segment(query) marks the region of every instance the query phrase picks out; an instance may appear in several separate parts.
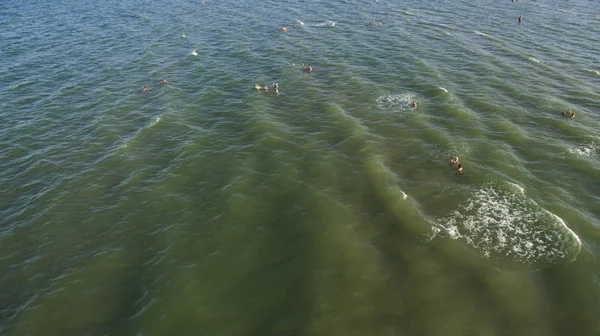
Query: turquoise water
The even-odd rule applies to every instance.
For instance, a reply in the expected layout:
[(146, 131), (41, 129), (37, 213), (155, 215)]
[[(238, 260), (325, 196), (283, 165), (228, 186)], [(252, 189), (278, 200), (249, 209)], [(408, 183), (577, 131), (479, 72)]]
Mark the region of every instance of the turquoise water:
[[(600, 335), (600, 63), (600, 7), (598, 1), (345, 1), (181, 2), (105, 1), (101, 2), (7, 0), (0, 3), (0, 187), (0, 335)], [(254, 91), (253, 85), (279, 83), (281, 95)], [(458, 155), (465, 171), (461, 176), (447, 161)], [(569, 106), (577, 114), (573, 120), (560, 116)], [(301, 64), (311, 64), (313, 73), (301, 72)]]

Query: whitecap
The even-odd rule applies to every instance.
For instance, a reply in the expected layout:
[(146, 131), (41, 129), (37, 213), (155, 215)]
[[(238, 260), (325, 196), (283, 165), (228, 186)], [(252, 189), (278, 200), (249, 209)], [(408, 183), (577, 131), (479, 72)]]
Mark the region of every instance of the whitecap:
[(410, 103), (415, 100), (415, 95), (410, 93), (405, 93), (403, 94), (390, 94), (381, 96), (376, 99), (377, 107), (381, 110), (395, 113), (399, 112), (412, 110)]
[(151, 122), (148, 127), (148, 128), (152, 127), (158, 123), (160, 122), (161, 118), (159, 117), (155, 117)]
[(480, 32), (478, 31), (474, 31), (474, 34), (482, 36), (489, 37), (486, 33)]
[(520, 193), (524, 195), (524, 190), (525, 192), (524, 188), (519, 185), (515, 183), (509, 182), (507, 180), (507, 183), (515, 188), (520, 191)]
[(186, 35), (184, 34), (181, 35), (182, 38), (186, 38)]
[(598, 147), (596, 143), (595, 143), (591, 141), (579, 145), (577, 146), (569, 147), (568, 150), (571, 154), (582, 157), (591, 157), (596, 156)]
[(600, 75), (600, 72), (596, 70), (588, 69), (585, 70), (585, 71), (591, 74)]
[(564, 222), (560, 217), (539, 206), (536, 202), (526, 197), (520, 186), (512, 183), (496, 185), (489, 184), (471, 193), (469, 198), (445, 217), (438, 219), (434, 224), (437, 228), (433, 234), (463, 241), (481, 252), (484, 257), (498, 256), (503, 257), (530, 264), (550, 264), (562, 261), (570, 262), (575, 259), (581, 248), (581, 243), (579, 238)]
[(541, 62), (537, 59), (532, 57), (528, 57), (528, 60), (533, 62), (537, 63)]
[(315, 24), (315, 27), (334, 27), (336, 23), (336, 22), (328, 20), (326, 21)]
[(439, 89), (447, 93), (448, 93), (448, 90), (442, 87), (439, 87)]
[(296, 19), (296, 21), (300, 26), (304, 26), (304, 22), (301, 21)]
[(196, 56), (199, 54), (197, 52), (195, 48), (193, 51), (192, 49), (191, 55)]

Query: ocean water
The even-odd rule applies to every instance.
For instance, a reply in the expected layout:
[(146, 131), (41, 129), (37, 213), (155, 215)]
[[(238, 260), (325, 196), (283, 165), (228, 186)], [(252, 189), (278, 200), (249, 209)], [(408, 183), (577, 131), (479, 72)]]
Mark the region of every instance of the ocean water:
[[(0, 9), (0, 335), (600, 335), (600, 1), (382, 1), (143, 1), (3, 0)], [(449, 163), (450, 156), (458, 156), (465, 169), (461, 176)], [(254, 83), (272, 86), (268, 93), (254, 90)], [(571, 107), (576, 118), (563, 118), (561, 113)], [(301, 72), (301, 64), (311, 64), (313, 73)], [(272, 92), (275, 81), (280, 84), (280, 96)]]

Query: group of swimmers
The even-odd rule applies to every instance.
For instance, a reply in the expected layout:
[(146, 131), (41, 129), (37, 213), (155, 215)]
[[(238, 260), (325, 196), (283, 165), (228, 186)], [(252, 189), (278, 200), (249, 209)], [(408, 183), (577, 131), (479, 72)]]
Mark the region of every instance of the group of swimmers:
[(463, 174), (463, 168), (461, 163), (460, 165), (459, 159), (457, 156), (455, 157), (451, 157), (450, 162), (453, 167), (457, 168), (458, 173)]
[(573, 112), (572, 111), (570, 107), (569, 109), (563, 112), (563, 117), (569, 117), (571, 119), (575, 118), (575, 113)]
[[(142, 92), (146, 92), (150, 90), (147, 86), (145, 86), (142, 88)], [(168, 81), (165, 79), (163, 79), (161, 83), (164, 85), (168, 84)]]
[[(279, 90), (279, 87), (278, 83), (275, 83), (273, 84), (274, 92), (277, 96), (278, 95), (280, 94), (278, 88)], [(266, 83), (262, 88), (263, 88), (265, 93), (268, 93), (269, 87)], [(254, 86), (257, 91), (259, 91), (261, 90), (261, 86), (257, 83), (256, 82), (255, 86)]]

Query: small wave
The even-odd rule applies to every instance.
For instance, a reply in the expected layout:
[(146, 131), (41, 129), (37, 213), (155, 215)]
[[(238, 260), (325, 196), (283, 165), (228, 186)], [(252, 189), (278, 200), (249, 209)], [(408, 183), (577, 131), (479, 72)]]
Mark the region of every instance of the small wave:
[(600, 72), (596, 70), (586, 69), (585, 71), (588, 73), (596, 75), (599, 75), (600, 77)]
[(513, 183), (496, 185), (490, 184), (472, 192), (470, 198), (463, 203), (459, 204), (458, 208), (447, 216), (437, 221), (437, 229), (433, 231), (433, 235), (441, 235), (465, 241), (469, 245), (481, 251), (484, 257), (489, 257), (495, 255), (504, 256), (524, 263), (537, 264), (542, 263), (549, 264), (556, 263), (562, 260), (573, 261), (581, 249), (581, 243), (578, 236), (569, 228), (560, 217), (539, 206), (536, 202), (526, 197), (521, 187)]
[(474, 31), (474, 34), (477, 35), (488, 37), (490, 36), (485, 33), (477, 31)]
[(336, 23), (336, 22), (328, 20), (326, 21), (315, 24), (315, 27), (334, 27)]
[(410, 103), (415, 100), (415, 95), (410, 93), (406, 93), (402, 94), (390, 94), (381, 96), (376, 99), (377, 106), (380, 110), (392, 112), (396, 113), (399, 112), (412, 110)]
[(158, 123), (160, 122), (161, 118), (159, 117), (155, 117), (151, 122), (147, 128), (153, 127), (154, 126)]
[(596, 143), (590, 141), (590, 142), (585, 143), (575, 147), (571, 147), (567, 149), (570, 153), (580, 157), (593, 157), (597, 155), (597, 151), (598, 147)]
[(507, 183), (515, 188), (520, 191), (520, 193), (524, 195), (524, 188), (519, 185), (515, 183), (509, 182), (507, 182)]
[(304, 26), (304, 22), (301, 21), (296, 19), (297, 24), (301, 25), (299, 26)]
[(197, 52), (196, 49), (193, 49), (191, 53), (191, 55), (196, 56), (199, 54)]
[(448, 93), (448, 90), (442, 87), (440, 87), (438, 88), (446, 93)]
[(528, 57), (528, 60), (533, 62), (537, 63), (541, 62), (537, 59), (532, 57)]

